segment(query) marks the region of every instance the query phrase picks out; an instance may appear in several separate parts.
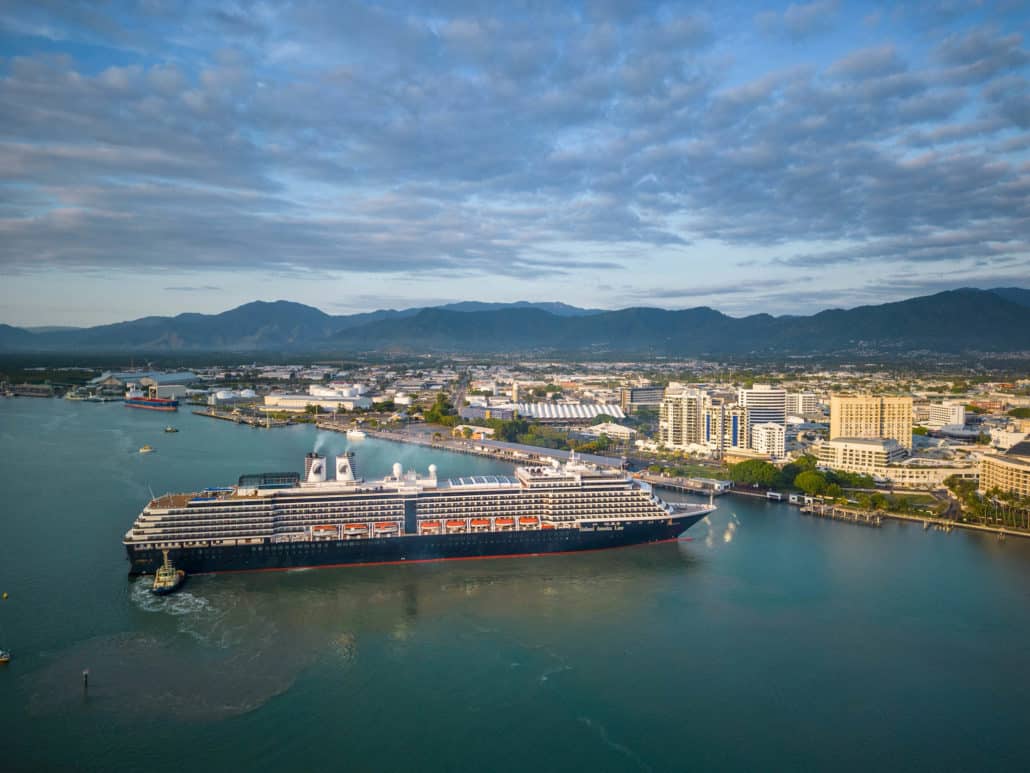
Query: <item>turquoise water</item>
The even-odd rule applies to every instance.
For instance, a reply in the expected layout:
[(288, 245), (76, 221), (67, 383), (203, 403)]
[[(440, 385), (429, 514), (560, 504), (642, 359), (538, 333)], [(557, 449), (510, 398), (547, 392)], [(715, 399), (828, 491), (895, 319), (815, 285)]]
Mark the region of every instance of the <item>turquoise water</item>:
[[(264, 431), (196, 417), (52, 400), (0, 399), (0, 591), (0, 642), (16, 655), (0, 672), (0, 770), (527, 770), (1025, 770), (1030, 749), (1025, 730), (1030, 684), (1024, 664), (1030, 640), (1030, 541), (933, 532), (893, 523), (879, 530), (809, 519), (787, 506), (723, 497), (719, 511), (689, 532), (692, 541), (582, 555), (192, 578), (183, 594), (159, 600), (128, 580), (120, 538), (150, 493), (230, 483), (242, 472), (301, 468), (301, 455), (319, 443), (330, 453), (352, 446), (363, 475), (378, 478), (396, 461), (422, 469), (435, 462), (444, 476), (507, 469), (488, 460), (369, 440), (353, 442), (306, 427)], [(83, 668), (91, 670), (88, 695), (81, 688)], [(170, 421), (182, 432), (161, 432)], [(146, 442), (157, 452), (137, 454)]]

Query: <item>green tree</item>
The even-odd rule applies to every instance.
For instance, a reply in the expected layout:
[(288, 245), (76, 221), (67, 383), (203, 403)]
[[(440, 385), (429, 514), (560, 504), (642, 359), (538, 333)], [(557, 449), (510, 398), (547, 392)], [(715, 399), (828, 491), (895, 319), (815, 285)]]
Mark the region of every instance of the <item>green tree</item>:
[(757, 460), (748, 460), (731, 466), (729, 470), (730, 477), (735, 483), (754, 484), (765, 486), (772, 486), (777, 482), (779, 475), (779, 470), (773, 465), (765, 461)]
[(794, 486), (807, 494), (811, 496), (817, 495), (823, 492), (827, 487), (827, 479), (823, 474), (813, 470), (809, 470), (801, 473), (794, 480)]

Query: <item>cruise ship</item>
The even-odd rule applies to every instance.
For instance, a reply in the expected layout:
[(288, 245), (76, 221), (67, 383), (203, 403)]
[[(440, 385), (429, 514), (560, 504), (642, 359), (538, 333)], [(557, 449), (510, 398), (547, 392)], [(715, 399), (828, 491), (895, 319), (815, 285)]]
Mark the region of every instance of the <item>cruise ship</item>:
[(162, 566), (166, 550), (176, 566), (190, 573), (200, 573), (543, 554), (602, 549), (673, 540), (716, 508), (711, 504), (670, 504), (659, 499), (647, 484), (618, 471), (585, 464), (573, 454), (566, 463), (518, 467), (512, 475), (481, 475), (439, 480), (435, 464), (423, 476), (394, 463), (391, 475), (371, 483), (356, 477), (353, 451), (331, 459), (313, 452), (306, 455), (304, 472), (244, 474), (233, 487), (209, 488), (193, 493), (166, 494), (150, 500), (123, 538), (132, 576), (152, 573)]

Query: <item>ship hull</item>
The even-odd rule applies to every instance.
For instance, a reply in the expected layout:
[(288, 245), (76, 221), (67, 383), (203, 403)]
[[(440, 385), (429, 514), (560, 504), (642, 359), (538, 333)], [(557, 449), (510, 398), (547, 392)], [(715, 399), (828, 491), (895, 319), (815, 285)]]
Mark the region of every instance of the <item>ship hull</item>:
[[(369, 564), (397, 563), (538, 555), (607, 549), (674, 540), (708, 513), (697, 512), (656, 521), (615, 524), (599, 523), (590, 528), (428, 535), (406, 535), (384, 538), (219, 546), (170, 549), (169, 554), (176, 567), (186, 570), (187, 574), (250, 571)], [(162, 550), (142, 549), (126, 545), (131, 576), (153, 573), (163, 562)]]
[(178, 407), (178, 401), (174, 399), (154, 398), (127, 398), (123, 401), (125, 406), (131, 408), (169, 412), (177, 411)]

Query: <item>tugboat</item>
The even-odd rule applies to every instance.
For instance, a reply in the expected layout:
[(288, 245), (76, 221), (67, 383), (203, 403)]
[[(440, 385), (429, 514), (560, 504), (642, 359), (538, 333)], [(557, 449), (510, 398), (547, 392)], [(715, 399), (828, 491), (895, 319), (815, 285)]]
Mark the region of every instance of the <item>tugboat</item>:
[(167, 433), (176, 433), (180, 431), (175, 427), (170, 425), (165, 427), (164, 432)]
[(10, 661), (11, 657), (11, 653), (6, 650), (0, 650), (0, 665), (6, 664)]
[(176, 569), (169, 560), (168, 550), (162, 550), (164, 560), (162, 566), (156, 570), (152, 587), (151, 592), (156, 595), (167, 595), (173, 593), (184, 583), (186, 575), (185, 571), (180, 569)]

